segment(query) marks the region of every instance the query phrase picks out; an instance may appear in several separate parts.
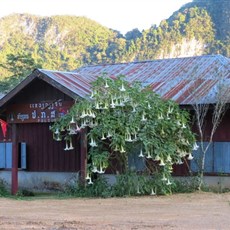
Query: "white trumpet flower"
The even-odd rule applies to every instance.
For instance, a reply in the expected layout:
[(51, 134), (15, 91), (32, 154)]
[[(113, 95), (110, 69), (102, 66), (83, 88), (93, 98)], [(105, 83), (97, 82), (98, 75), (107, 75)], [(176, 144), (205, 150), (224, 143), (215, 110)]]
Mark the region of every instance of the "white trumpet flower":
[(166, 185), (171, 185), (172, 184), (168, 178)]
[(106, 88), (109, 88), (109, 86), (106, 80), (105, 85), (104, 87)]
[(90, 177), (88, 184), (93, 184), (92, 179)]
[(141, 194), (139, 187), (138, 185), (137, 190), (137, 194)]
[(125, 141), (130, 142), (132, 142), (131, 134), (129, 133), (128, 133), (124, 136), (126, 136), (125, 139)]
[(122, 85), (120, 89), (121, 92), (127, 91), (126, 90), (124, 86), (122, 82)]
[(97, 145), (94, 139), (92, 138), (91, 137), (91, 142), (89, 143), (91, 147), (97, 147)]
[(143, 112), (141, 121), (147, 121), (147, 118), (146, 118), (144, 113)]
[(112, 97), (110, 107), (112, 108), (116, 108), (115, 107), (114, 99)]
[(66, 139), (66, 145), (64, 150), (67, 151), (69, 150), (68, 143)]
[(156, 155), (154, 159), (156, 161), (160, 161), (161, 159), (159, 155)]
[(60, 132), (58, 128), (57, 128), (54, 133), (56, 134), (60, 134)]
[(75, 122), (73, 115), (72, 118), (70, 122), (70, 124), (74, 124)]
[(92, 91), (90, 98), (92, 99), (94, 97), (95, 93)]
[(86, 117), (86, 113), (83, 109), (81, 116), (79, 117), (82, 118)]
[(101, 174), (105, 173), (105, 170), (102, 169), (102, 166), (100, 166), (100, 171), (99, 169), (98, 173)]
[(171, 114), (173, 112), (173, 108), (169, 107), (168, 110), (168, 114)]
[(61, 141), (62, 140), (60, 136), (61, 135), (58, 135), (56, 141)]
[(146, 158), (151, 159), (149, 158), (153, 158), (152, 157), (150, 153), (150, 151), (148, 151), (147, 154)]
[(76, 126), (76, 131), (79, 132), (81, 130), (79, 126), (77, 124)]
[(108, 109), (108, 103), (106, 103), (105, 102), (103, 110), (104, 109)]
[(134, 135), (134, 137), (133, 141), (136, 141), (137, 139), (137, 133), (135, 131), (133, 135)]
[(169, 120), (170, 120), (169, 113), (167, 113), (167, 115), (166, 119)]
[(96, 109), (100, 109), (98, 101), (95, 106)]
[(164, 119), (163, 118), (162, 112), (159, 116), (158, 114), (158, 119), (160, 120)]
[(76, 129), (70, 128), (69, 129), (69, 135), (73, 135), (76, 134)]
[(192, 154), (190, 152), (187, 158), (188, 160), (192, 160), (193, 158)]
[(116, 145), (114, 151), (119, 151), (118, 145)]
[(163, 181), (167, 181), (167, 179), (163, 173), (163, 176), (161, 180)]
[(165, 166), (165, 164), (162, 158), (160, 161), (160, 165), (159, 163), (160, 166)]
[(103, 135), (105, 134), (103, 132), (101, 139), (101, 140), (105, 140), (107, 138)]
[(110, 106), (110, 108), (115, 108), (117, 106), (113, 103), (111, 103)]
[(117, 98), (115, 100), (115, 106), (119, 106), (119, 102)]
[(183, 122), (182, 124), (182, 128), (185, 129), (186, 127), (186, 126)]
[(152, 187), (150, 195), (153, 195), (151, 196), (156, 195), (156, 188), (154, 192), (154, 190)]
[(139, 153), (138, 157), (144, 157), (142, 148), (140, 151), (140, 155)]
[(123, 101), (120, 101), (120, 102), (119, 106), (124, 107), (125, 105)]
[(108, 131), (107, 138), (113, 137), (112, 136), (112, 135), (110, 131)]
[(88, 172), (85, 179), (88, 180), (92, 179), (91, 178)]
[(132, 112), (136, 112), (136, 107), (133, 107), (133, 108)]
[(199, 147), (196, 142), (195, 142), (193, 146), (193, 150), (195, 151), (199, 149)]
[(72, 142), (72, 138), (70, 138), (70, 143), (69, 150), (73, 150), (74, 148)]
[(126, 152), (123, 146), (121, 146), (120, 152), (122, 153)]
[(92, 172), (94, 173), (98, 172), (98, 171), (96, 166), (93, 166)]
[(167, 162), (171, 162), (172, 160), (171, 156), (169, 154), (167, 157)]
[(176, 163), (180, 165), (183, 164), (183, 160), (182, 162), (181, 157)]

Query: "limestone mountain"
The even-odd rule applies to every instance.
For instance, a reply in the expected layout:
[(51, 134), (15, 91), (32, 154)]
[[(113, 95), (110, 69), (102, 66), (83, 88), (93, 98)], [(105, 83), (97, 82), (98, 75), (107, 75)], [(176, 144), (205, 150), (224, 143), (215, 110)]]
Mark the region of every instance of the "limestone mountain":
[(140, 59), (170, 58), (177, 57), (193, 56), (207, 54), (220, 54), (230, 57), (230, 0), (194, 0), (194, 1), (183, 6), (170, 17), (166, 20), (162, 20), (159, 26), (154, 25), (149, 29), (142, 32), (142, 34), (135, 43), (135, 47), (141, 52), (137, 52), (135, 58)]
[(15, 14), (0, 18), (0, 80), (13, 75), (12, 69), (6, 68), (8, 60), (10, 55), (21, 56), (30, 54), (33, 60), (34, 65), (28, 67), (32, 69), (36, 67), (36, 64), (46, 69), (63, 70), (70, 70), (75, 69), (83, 65), (88, 65), (102, 63), (114, 63), (163, 58), (180, 57), (219, 53), (229, 57), (230, 55), (230, 0), (193, 0), (193, 2), (184, 5), (168, 18), (161, 21), (160, 25), (153, 25), (149, 29), (141, 31), (135, 28), (124, 35), (117, 31), (106, 27), (86, 17), (68, 16), (60, 16), (44, 17), (26, 14)]

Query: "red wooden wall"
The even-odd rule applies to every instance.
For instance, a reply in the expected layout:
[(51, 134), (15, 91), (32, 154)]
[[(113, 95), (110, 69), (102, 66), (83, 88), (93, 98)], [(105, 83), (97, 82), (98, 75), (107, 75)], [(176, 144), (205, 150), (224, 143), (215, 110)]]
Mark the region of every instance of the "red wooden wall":
[[(74, 150), (64, 151), (65, 145), (65, 141), (59, 142), (53, 140), (52, 133), (49, 129), (50, 123), (22, 123), (17, 124), (17, 128), (18, 142), (25, 142), (27, 146), (27, 171), (62, 172), (75, 172), (80, 170), (80, 135), (74, 136), (73, 140)], [(24, 88), (10, 101), (6, 107), (7, 112), (7, 106), (21, 104), (34, 103), (59, 100), (64, 101), (73, 101), (73, 99), (69, 97), (56, 88), (53, 87), (41, 80), (36, 79)], [(7, 135), (5, 141), (11, 142), (11, 128), (12, 124), (9, 123), (8, 126)], [(3, 141), (2, 131), (0, 131), (0, 141)], [(7, 114), (1, 114), (3, 119)]]
[(31, 171), (62, 172), (74, 172), (79, 171), (80, 167), (80, 135), (75, 135), (73, 141), (74, 150), (66, 151), (64, 150), (65, 146), (65, 141), (58, 142), (53, 140), (52, 133), (49, 129), (49, 123), (39, 123), (35, 124), (19, 124), (17, 129), (18, 133), (18, 142), (25, 142), (27, 146), (27, 171)]

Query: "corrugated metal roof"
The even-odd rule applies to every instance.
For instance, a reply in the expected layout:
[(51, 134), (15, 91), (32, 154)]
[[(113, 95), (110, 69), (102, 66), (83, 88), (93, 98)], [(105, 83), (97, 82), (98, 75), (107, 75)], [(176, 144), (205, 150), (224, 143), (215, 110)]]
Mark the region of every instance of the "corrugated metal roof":
[(0, 93), (0, 99), (4, 97), (4, 94)]
[(137, 62), (114, 64), (109, 64), (90, 66), (83, 67), (72, 71), (90, 79), (94, 79), (106, 72), (108, 77), (115, 77), (119, 75), (125, 75), (127, 80), (130, 82), (138, 81), (142, 82), (143, 86), (150, 86), (153, 90), (164, 98), (169, 99), (169, 98), (181, 104), (191, 104), (198, 101), (201, 103), (212, 103), (216, 101), (215, 99), (220, 83), (230, 87), (230, 59), (222, 56), (223, 55), (208, 55), (204, 56), (200, 56), (181, 58), (164, 59), (158, 60)]
[(38, 69), (39, 72), (43, 73), (43, 78), (45, 76), (49, 78), (48, 81), (52, 80), (69, 90), (73, 92), (76, 96), (84, 97), (89, 94), (90, 94), (91, 90), (90, 91), (91, 86), (90, 82), (94, 81), (97, 78), (93, 76), (88, 78), (86, 77), (88, 76), (84, 77), (81, 74), (72, 72), (57, 71), (53, 71), (41, 69)]
[(28, 77), (4, 97), (0, 101), (0, 106), (2, 106), (9, 102), (18, 92), (36, 78), (39, 78), (56, 87), (74, 99), (80, 96), (84, 98), (91, 93), (91, 83), (104, 73), (107, 73), (108, 77), (114, 78), (120, 75), (125, 75), (127, 81), (132, 82), (138, 81), (142, 82), (143, 86), (148, 86), (155, 92), (159, 94), (162, 98), (171, 99), (181, 104), (192, 104), (196, 102), (203, 103), (215, 103), (218, 90), (220, 83), (225, 87), (223, 91), (228, 99), (230, 95), (230, 59), (222, 56), (223, 55), (208, 55), (206, 56), (200, 56), (181, 58), (164, 59), (158, 60), (126, 63), (97, 65), (91, 66), (86, 66), (69, 72), (38, 69), (34, 70)]

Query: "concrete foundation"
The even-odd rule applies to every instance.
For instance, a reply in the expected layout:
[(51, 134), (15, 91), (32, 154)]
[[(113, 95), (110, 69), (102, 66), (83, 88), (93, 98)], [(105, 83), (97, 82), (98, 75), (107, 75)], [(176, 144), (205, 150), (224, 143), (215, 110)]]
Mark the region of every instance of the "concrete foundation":
[[(79, 177), (78, 173), (51, 172), (34, 172), (18, 171), (18, 179), (19, 189), (26, 189), (34, 191), (55, 191), (62, 190), (64, 185), (76, 183)], [(230, 189), (230, 176), (204, 176), (204, 182), (206, 186), (217, 189), (218, 191), (222, 191), (224, 189)], [(10, 189), (11, 186), (11, 171), (0, 171), (0, 180), (3, 180)], [(115, 175), (104, 175), (110, 184), (114, 184), (116, 181)], [(187, 177), (175, 177), (175, 179), (180, 180), (191, 180), (195, 178)]]
[[(54, 172), (33, 172), (19, 171), (18, 174), (18, 183), (19, 189), (27, 189), (35, 191), (58, 190), (62, 190), (64, 186), (64, 185), (68, 184), (75, 183), (78, 179), (79, 174), (77, 173)], [(0, 171), (0, 180), (3, 180), (10, 189), (11, 186), (11, 171)]]

